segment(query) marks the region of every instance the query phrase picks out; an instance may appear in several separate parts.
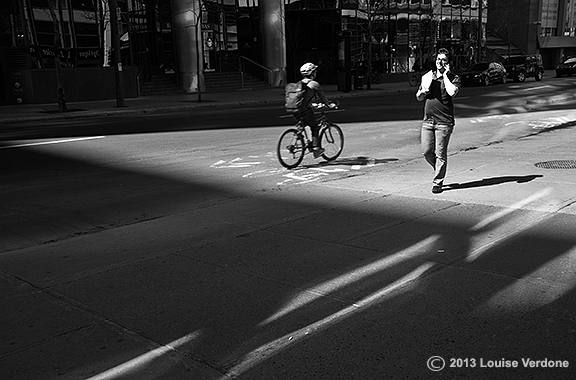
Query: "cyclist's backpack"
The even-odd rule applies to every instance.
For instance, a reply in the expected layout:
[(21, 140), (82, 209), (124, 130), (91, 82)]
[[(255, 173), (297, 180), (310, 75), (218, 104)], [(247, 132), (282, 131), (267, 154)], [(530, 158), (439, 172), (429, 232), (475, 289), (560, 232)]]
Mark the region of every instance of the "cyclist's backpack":
[(305, 97), (308, 87), (306, 83), (302, 81), (295, 83), (290, 83), (286, 85), (285, 90), (285, 106), (287, 111), (291, 112), (295, 112), (302, 111), (306, 108), (306, 104), (304, 103)]

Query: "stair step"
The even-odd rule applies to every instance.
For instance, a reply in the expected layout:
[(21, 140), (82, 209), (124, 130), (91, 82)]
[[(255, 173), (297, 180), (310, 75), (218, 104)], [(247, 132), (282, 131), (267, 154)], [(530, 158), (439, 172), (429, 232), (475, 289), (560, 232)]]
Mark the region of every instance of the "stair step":
[(522, 50), (513, 45), (508, 45), (507, 41), (493, 34), (488, 31), (486, 42), (486, 47), (491, 51), (497, 55), (503, 58), (507, 57), (509, 55), (517, 55), (526, 54)]
[[(242, 82), (242, 75), (238, 72), (205, 72), (204, 76), (205, 92), (212, 92), (238, 91), (254, 89), (269, 88), (269, 84), (257, 78), (247, 74), (244, 75), (244, 79)], [(184, 91), (178, 86), (175, 74), (152, 74), (151, 81), (147, 81), (142, 84), (141, 91), (141, 95), (161, 95), (182, 93)]]
[(237, 72), (204, 72), (204, 78), (206, 91), (212, 92), (235, 91), (239, 91), (251, 89), (264, 88), (269, 87), (269, 84), (259, 79), (247, 74), (244, 75), (243, 82), (241, 73)]

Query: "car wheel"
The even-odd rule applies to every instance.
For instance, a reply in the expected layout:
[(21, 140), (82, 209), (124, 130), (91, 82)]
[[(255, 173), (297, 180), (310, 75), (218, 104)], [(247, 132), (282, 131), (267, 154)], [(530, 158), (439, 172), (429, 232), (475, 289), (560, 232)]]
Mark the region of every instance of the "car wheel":
[(526, 78), (524, 73), (523, 72), (519, 72), (521, 73), (518, 73), (517, 77), (517, 81), (520, 82), (524, 82)]
[(483, 78), (483, 82), (485, 86), (488, 86), (490, 84), (490, 80), (488, 76), (486, 76)]
[(541, 81), (543, 78), (543, 74), (544, 74), (542, 70), (538, 70), (535, 75), (535, 80), (537, 81)]

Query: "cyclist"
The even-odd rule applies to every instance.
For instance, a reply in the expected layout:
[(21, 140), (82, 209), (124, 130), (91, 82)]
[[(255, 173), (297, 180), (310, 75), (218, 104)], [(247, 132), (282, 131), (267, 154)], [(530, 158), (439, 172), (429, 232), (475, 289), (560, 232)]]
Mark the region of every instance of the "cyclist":
[(303, 77), (302, 82), (307, 85), (307, 90), (304, 96), (303, 104), (305, 105), (302, 111), (294, 112), (294, 117), (298, 120), (302, 120), (311, 128), (312, 136), (312, 141), (314, 157), (317, 158), (324, 152), (324, 149), (320, 148), (319, 135), (319, 126), (313, 111), (311, 103), (314, 98), (318, 96), (319, 100), (330, 108), (336, 108), (336, 104), (329, 101), (326, 97), (319, 83), (315, 79), (317, 72), (318, 66), (310, 62), (305, 64), (299, 69)]

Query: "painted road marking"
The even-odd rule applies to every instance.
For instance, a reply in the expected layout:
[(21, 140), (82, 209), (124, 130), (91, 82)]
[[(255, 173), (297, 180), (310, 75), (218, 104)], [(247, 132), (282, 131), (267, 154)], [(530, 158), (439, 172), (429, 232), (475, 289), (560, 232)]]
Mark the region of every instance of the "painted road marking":
[(11, 145), (0, 147), (0, 149), (5, 149), (16, 148), (46, 145), (64, 143), (83, 141), (97, 139), (101, 139), (106, 137), (104, 136), (92, 136), (94, 137), (79, 138), (60, 140), (47, 141), (43, 142), (32, 143), (13, 145)]
[(246, 162), (242, 161), (242, 158), (236, 158), (230, 161), (220, 160), (217, 162), (211, 165), (211, 167), (218, 168), (248, 168), (253, 167), (253, 166), (262, 164), (262, 162)]
[(376, 159), (372, 158), (368, 158), (364, 160), (367, 163), (360, 165), (351, 165), (349, 160), (341, 164), (347, 168), (337, 167), (339, 162), (334, 162), (328, 167), (308, 167), (304, 166), (295, 170), (288, 170), (284, 168), (263, 168), (260, 165), (268, 166), (272, 162), (276, 163), (276, 158), (274, 153), (270, 152), (262, 156), (253, 155), (246, 157), (252, 161), (244, 161), (245, 158), (238, 157), (231, 160), (220, 160), (210, 165), (211, 168), (220, 169), (228, 169), (249, 168), (254, 170), (242, 174), (242, 178), (258, 178), (279, 175), (283, 177), (277, 185), (285, 185), (289, 183), (295, 183), (302, 184), (317, 181), (321, 177), (339, 173), (346, 173), (352, 171), (357, 171), (367, 167), (371, 167), (376, 165)]

